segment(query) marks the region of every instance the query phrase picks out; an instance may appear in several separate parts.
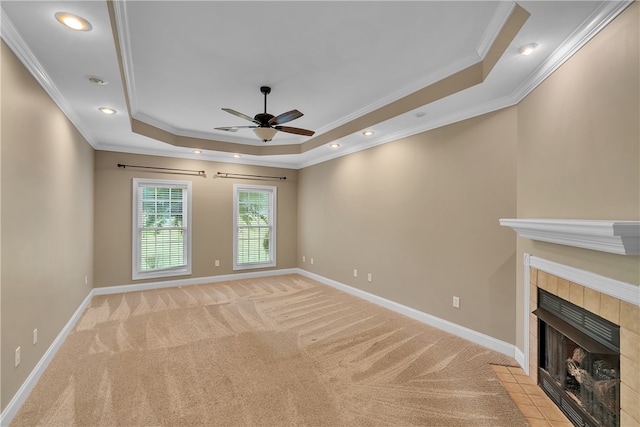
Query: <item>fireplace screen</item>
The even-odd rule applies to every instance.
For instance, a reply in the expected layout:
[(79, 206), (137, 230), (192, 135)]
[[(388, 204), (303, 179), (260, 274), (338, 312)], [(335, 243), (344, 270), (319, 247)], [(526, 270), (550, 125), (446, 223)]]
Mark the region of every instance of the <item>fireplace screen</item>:
[(551, 294), (544, 295), (539, 294), (540, 307), (535, 313), (539, 319), (539, 377), (540, 385), (576, 426), (619, 426), (619, 413), (620, 409), (619, 396), (620, 377), (619, 364), (619, 327)]

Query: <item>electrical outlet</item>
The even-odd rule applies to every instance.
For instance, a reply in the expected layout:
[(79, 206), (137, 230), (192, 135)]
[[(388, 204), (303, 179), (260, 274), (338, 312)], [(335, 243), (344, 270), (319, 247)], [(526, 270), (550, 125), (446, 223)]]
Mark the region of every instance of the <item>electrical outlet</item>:
[(314, 260), (312, 257), (310, 260), (310, 264), (314, 265), (312, 264), (314, 264)]
[(303, 254), (302, 259), (303, 264), (305, 261), (306, 263), (306, 258)]
[(369, 272), (367, 278), (368, 282), (372, 282), (372, 274), (370, 273)]
[(38, 331), (36, 327), (33, 331), (33, 343), (34, 345), (37, 344), (38, 338)]
[(215, 263), (215, 267), (219, 267), (220, 266), (220, 262), (219, 260), (215, 260), (214, 265)]
[(353, 272), (353, 277), (357, 277), (357, 269), (354, 269)]
[(18, 346), (15, 351), (15, 367), (18, 367), (20, 363), (20, 346)]
[(460, 308), (460, 298), (456, 296), (453, 296), (453, 307), (458, 308)]

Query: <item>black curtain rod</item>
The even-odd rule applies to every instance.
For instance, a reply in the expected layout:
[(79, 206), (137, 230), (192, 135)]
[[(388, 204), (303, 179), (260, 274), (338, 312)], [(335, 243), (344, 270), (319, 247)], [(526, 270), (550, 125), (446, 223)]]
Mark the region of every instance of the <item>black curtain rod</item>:
[(217, 172), (216, 176), (222, 178), (250, 179), (254, 179), (258, 180), (261, 179), (282, 180), (286, 180), (286, 176), (273, 176), (253, 175), (249, 174), (231, 173)]
[(196, 170), (180, 169), (172, 168), (158, 167), (154, 167), (134, 165), (119, 164), (118, 163), (117, 167), (125, 169), (127, 167), (149, 169), (160, 171), (169, 171), (165, 173), (178, 172), (187, 172), (195, 174), (202, 176), (206, 174), (204, 170)]

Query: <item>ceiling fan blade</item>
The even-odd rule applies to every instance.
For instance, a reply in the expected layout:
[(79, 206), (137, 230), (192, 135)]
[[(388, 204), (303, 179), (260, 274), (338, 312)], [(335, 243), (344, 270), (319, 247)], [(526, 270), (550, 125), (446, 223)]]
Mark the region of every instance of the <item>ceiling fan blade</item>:
[(291, 121), (300, 117), (304, 114), (299, 111), (294, 109), (294, 110), (289, 111), (279, 115), (270, 119), (268, 123), (269, 125), (273, 125), (282, 124)]
[(312, 136), (315, 132), (310, 130), (299, 128), (284, 126), (276, 126), (272, 127), (280, 131), (295, 134), (307, 136)]
[(235, 132), (239, 129), (250, 128), (256, 128), (259, 126), (233, 126), (231, 127), (217, 127), (213, 129), (218, 130), (222, 130), (226, 131)]
[(234, 115), (245, 119), (253, 122), (257, 124), (260, 124), (260, 122), (254, 119), (254, 118), (239, 112), (229, 108), (222, 108), (222, 110)]

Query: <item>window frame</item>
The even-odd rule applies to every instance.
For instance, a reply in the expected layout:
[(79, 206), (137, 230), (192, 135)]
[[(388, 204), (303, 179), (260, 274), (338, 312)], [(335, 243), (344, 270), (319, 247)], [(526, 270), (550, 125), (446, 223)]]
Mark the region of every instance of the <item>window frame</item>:
[[(277, 241), (277, 186), (271, 186), (234, 184), (233, 189), (233, 270), (243, 270), (274, 267), (277, 265), (276, 251)], [(269, 222), (268, 226), (270, 235), (269, 240), (269, 246), (270, 260), (266, 262), (257, 262), (239, 263), (238, 242), (238, 235), (240, 227), (239, 220), (239, 193), (243, 191), (268, 193), (269, 197)]]
[[(191, 254), (192, 236), (192, 181), (186, 181), (133, 178), (132, 233), (132, 279), (137, 280), (177, 276), (192, 275), (192, 258)], [(164, 188), (183, 188), (182, 218), (182, 226), (185, 230), (183, 234), (184, 238), (183, 248), (185, 255), (185, 265), (177, 267), (172, 267), (149, 270), (142, 270), (141, 267), (141, 225), (138, 221), (141, 216), (139, 214), (143, 203), (140, 199), (143, 187)]]

